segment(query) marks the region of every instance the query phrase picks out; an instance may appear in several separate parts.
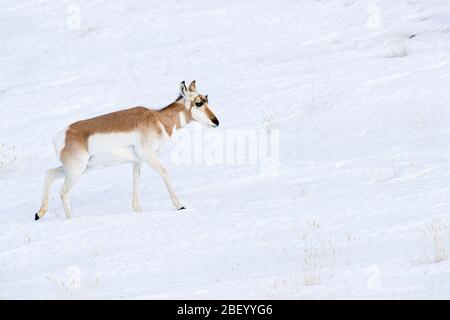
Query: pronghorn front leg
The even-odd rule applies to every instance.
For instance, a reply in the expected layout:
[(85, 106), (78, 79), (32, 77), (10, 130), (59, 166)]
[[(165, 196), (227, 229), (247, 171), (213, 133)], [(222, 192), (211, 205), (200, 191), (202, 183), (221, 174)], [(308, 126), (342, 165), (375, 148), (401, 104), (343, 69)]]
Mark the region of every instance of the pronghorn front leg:
[(164, 181), (164, 182), (171, 197), (171, 199), (175, 207), (179, 210), (186, 209), (180, 203), (176, 196), (174, 191), (171, 185), (169, 180), (167, 171), (165, 169), (159, 161), (156, 156), (157, 155), (152, 152), (148, 152), (146, 155), (146, 160), (148, 164), (158, 172)]
[(135, 212), (141, 212), (143, 211), (139, 203), (139, 182), (141, 166), (141, 163), (133, 163), (133, 198), (132, 205)]

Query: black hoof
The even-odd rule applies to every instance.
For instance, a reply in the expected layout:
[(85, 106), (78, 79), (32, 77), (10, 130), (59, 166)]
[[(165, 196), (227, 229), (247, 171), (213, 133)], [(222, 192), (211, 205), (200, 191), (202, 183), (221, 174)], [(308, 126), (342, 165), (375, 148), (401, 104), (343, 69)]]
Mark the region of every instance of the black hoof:
[(39, 220), (40, 218), (36, 212), (35, 217), (35, 221)]
[(185, 210), (186, 208), (184, 206), (178, 209), (179, 210)]

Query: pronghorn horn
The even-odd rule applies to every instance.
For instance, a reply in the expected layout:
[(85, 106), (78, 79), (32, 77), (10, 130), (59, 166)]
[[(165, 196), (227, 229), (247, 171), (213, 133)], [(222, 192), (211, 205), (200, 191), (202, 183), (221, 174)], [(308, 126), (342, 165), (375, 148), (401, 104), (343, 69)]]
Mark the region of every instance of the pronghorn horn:
[(196, 92), (196, 80), (193, 80), (189, 86), (189, 91), (194, 92)]

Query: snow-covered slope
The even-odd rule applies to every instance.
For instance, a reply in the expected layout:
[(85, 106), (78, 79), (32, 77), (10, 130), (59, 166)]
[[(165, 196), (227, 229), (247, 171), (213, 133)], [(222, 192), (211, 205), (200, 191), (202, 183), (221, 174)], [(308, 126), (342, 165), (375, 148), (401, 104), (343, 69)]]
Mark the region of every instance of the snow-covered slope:
[[(0, 4), (0, 298), (298, 298), (448, 298), (450, 294), (449, 230), (450, 194), (450, 6), (447, 0), (419, 1), (354, 1), (350, 0), (294, 1), (103, 1), (5, 1)], [(32, 219), (39, 206), (45, 170), (57, 163), (51, 143), (51, 135), (73, 121), (136, 105), (158, 108), (170, 103), (177, 94), (179, 81), (197, 79), (199, 91), (206, 92), (221, 123), (220, 131), (223, 135), (236, 129), (256, 130), (265, 127), (279, 132), (279, 173), (261, 172), (257, 165), (174, 164), (169, 151), (161, 155), (180, 199), (189, 210), (175, 212), (158, 174), (145, 167), (141, 183), (143, 214), (136, 214), (131, 211), (131, 168), (127, 165), (88, 172), (72, 192), (73, 220), (65, 221), (58, 195), (59, 182), (53, 191), (48, 215), (38, 223)]]

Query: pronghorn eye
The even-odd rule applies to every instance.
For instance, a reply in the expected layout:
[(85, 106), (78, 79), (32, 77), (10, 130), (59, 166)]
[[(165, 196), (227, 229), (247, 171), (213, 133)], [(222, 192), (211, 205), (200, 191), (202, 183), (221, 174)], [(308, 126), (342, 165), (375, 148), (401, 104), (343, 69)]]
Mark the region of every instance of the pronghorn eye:
[(204, 104), (203, 103), (201, 100), (200, 102), (196, 102), (195, 105), (198, 107), (200, 107)]

